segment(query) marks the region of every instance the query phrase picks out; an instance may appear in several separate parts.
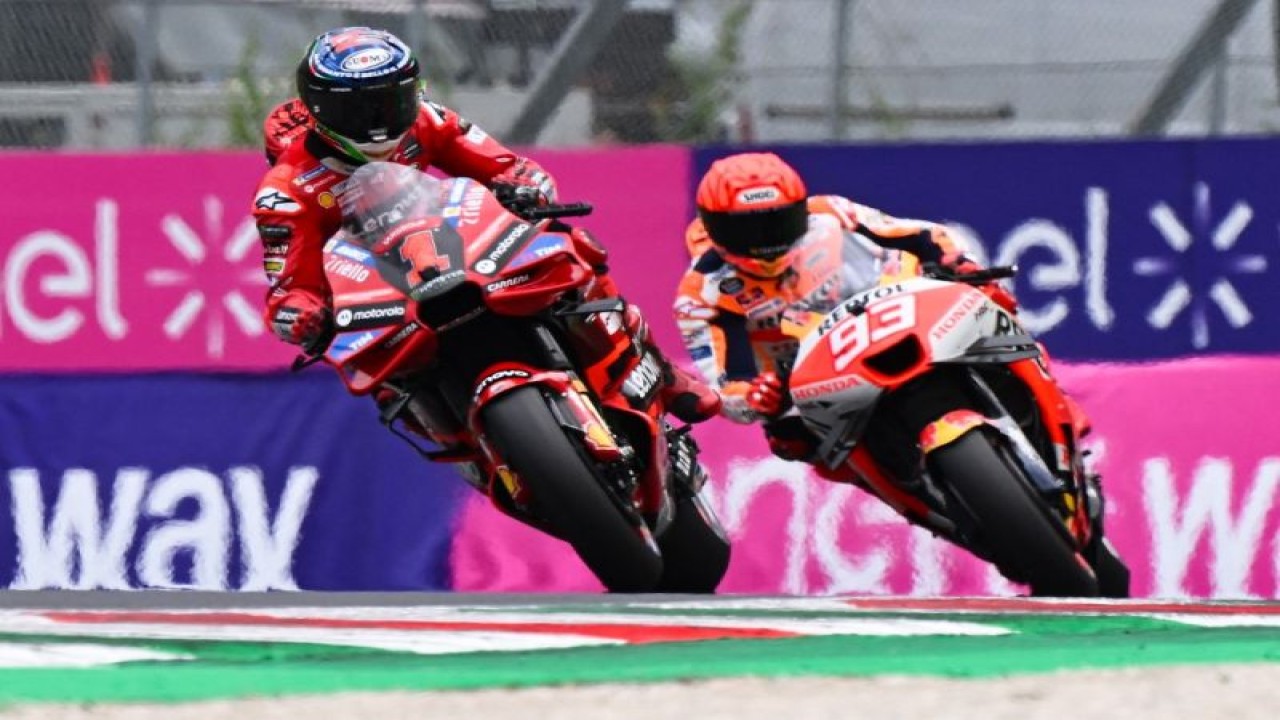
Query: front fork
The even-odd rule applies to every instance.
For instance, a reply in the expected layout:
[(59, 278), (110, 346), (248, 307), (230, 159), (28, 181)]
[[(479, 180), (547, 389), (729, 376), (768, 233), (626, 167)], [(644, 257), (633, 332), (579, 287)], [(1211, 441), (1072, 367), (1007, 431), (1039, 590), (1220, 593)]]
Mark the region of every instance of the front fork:
[(1071, 411), (1061, 390), (1035, 358), (1011, 362), (1009, 368), (1032, 392), (1052, 449), (1053, 468), (1036, 449), (1021, 428), (980, 375), (974, 369), (969, 369), (970, 380), (985, 406), (983, 414), (967, 409), (952, 410), (925, 426), (918, 437), (922, 453), (926, 455), (981, 427), (988, 427), (1003, 437), (1013, 457), (1037, 491), (1059, 509), (1060, 516), (1072, 536), (1081, 547), (1088, 543), (1101, 511), (1100, 495), (1084, 472)]

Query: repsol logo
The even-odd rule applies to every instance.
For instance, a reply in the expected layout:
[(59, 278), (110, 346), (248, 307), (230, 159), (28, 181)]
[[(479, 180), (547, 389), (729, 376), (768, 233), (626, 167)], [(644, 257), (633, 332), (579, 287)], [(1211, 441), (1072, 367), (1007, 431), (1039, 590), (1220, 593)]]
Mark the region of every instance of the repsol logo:
[(344, 308), (336, 314), (335, 321), (338, 327), (344, 328), (357, 327), (372, 324), (385, 324), (385, 320), (397, 320), (405, 316), (405, 307), (403, 303), (391, 303)]
[(485, 254), (483, 258), (474, 265), (475, 271), (486, 275), (492, 275), (504, 264), (520, 241), (528, 235), (533, 226), (527, 223), (517, 223), (509, 228), (504, 234)]

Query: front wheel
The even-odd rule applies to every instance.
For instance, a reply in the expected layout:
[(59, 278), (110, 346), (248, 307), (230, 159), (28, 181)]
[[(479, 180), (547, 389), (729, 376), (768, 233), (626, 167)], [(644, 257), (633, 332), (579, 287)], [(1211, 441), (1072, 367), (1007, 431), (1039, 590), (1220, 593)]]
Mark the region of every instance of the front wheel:
[(1020, 470), (995, 439), (981, 430), (971, 432), (933, 452), (929, 459), (931, 473), (950, 488), (952, 495), (974, 524), (984, 550), (1007, 578), (1030, 585), (1033, 596), (1091, 597), (1099, 594), (1098, 580), (1067, 538), (1064, 527), (1057, 527), (1051, 510), (1022, 476)]
[(536, 514), (547, 522), (572, 545), (579, 556), (609, 591), (616, 592), (647, 592), (656, 588), (663, 571), (661, 557), (605, 490), (584, 453), (559, 425), (538, 387), (523, 387), (498, 397), (483, 410), (483, 423), (486, 433), (510, 468), (528, 488)]

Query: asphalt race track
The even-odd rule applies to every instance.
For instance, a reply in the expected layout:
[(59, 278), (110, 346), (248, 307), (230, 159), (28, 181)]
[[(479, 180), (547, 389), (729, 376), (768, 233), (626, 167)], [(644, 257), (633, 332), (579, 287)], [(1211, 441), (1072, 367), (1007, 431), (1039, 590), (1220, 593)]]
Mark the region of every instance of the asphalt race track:
[[(1126, 684), (1153, 683), (1154, 693), (1172, 682), (1188, 693), (1200, 683), (1247, 677), (1257, 692), (1280, 693), (1280, 602), (1034, 600), (1025, 598), (499, 595), (454, 593), (205, 593), (187, 591), (0, 592), (0, 717), (61, 717), (59, 707), (101, 708), (88, 717), (136, 717), (99, 713), (122, 712), (148, 703), (185, 703), (211, 713), (209, 702), (227, 706), (226, 713), (302, 712), (295, 704), (330, 695), (339, 704), (348, 695), (461, 703), (454, 710), (466, 711), (470, 702), (534, 702), (511, 695), (546, 692), (552, 709), (566, 710), (568, 698), (626, 682), (628, 688), (674, 694), (667, 701), (679, 707), (679, 695), (719, 684), (747, 684), (728, 691), (746, 704), (726, 709), (726, 718), (766, 706), (745, 697), (779, 697), (796, 691), (796, 702), (824, 702), (856, 686), (868, 694), (906, 678), (921, 689), (982, 692), (981, 683), (1037, 683), (1037, 677), (1106, 673), (1094, 682), (1101, 693), (1111, 677), (1121, 693)], [(1010, 690), (1015, 713), (1041, 718), (1027, 702), (1050, 697), (1038, 690), (1029, 695)], [(626, 714), (591, 714), (590, 702), (580, 717), (631, 717)], [(795, 690), (794, 683), (817, 683), (828, 690)], [(1221, 702), (1226, 697), (1209, 687), (1202, 697)], [(1192, 677), (1172, 680), (1159, 673), (1193, 673)], [(1258, 684), (1251, 679), (1259, 673), (1277, 680)], [(240, 708), (236, 703), (268, 703), (263, 708)]]

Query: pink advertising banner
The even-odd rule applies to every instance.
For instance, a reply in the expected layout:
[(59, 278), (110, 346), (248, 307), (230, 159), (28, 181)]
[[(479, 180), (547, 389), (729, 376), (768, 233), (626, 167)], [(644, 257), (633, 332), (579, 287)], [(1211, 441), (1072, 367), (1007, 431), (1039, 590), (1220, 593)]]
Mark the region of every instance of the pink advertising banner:
[[(117, 155), (0, 154), (0, 372), (51, 370), (259, 370), (285, 367), (293, 352), (264, 331), (260, 315), (264, 284), (258, 238), (248, 213), (255, 186), (266, 169), (259, 154), (248, 152)], [(593, 201), (599, 210), (584, 222), (614, 251), (613, 267), (629, 297), (656, 312), (664, 313), (684, 258), (680, 234), (687, 215), (688, 151), (674, 146), (632, 149), (538, 152), (539, 159), (557, 176), (564, 199)], [(669, 342), (675, 335), (668, 322), (658, 331)]]
[[(1089, 410), (1097, 430), (1089, 439), (1109, 496), (1108, 534), (1133, 571), (1133, 594), (1148, 597), (1280, 598), (1280, 438), (1274, 418), (1280, 391), (1280, 358), (1199, 358), (1144, 365), (1082, 365), (1056, 368), (1063, 383)], [(1020, 591), (973, 558), (900, 521), (890, 510), (855, 488), (820, 481), (802, 466), (771, 457), (758, 430), (717, 421), (696, 430), (712, 475), (712, 499), (734, 540), (733, 558), (721, 591), (746, 593), (959, 595), (1012, 594)], [(478, 500), (466, 507), (454, 545), (454, 588), (463, 591), (571, 591), (600, 589), (565, 545), (524, 529)]]

